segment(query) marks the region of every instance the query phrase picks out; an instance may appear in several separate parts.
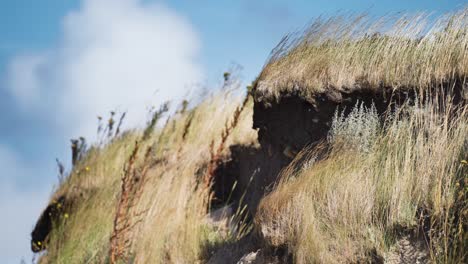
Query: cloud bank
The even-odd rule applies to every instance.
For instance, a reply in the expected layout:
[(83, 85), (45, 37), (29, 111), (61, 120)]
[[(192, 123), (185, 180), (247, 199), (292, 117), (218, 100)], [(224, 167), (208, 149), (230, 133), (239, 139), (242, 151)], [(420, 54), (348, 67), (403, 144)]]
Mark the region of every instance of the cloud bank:
[(128, 111), (126, 124), (132, 127), (145, 121), (147, 107), (159, 104), (166, 100), (179, 99), (187, 93), (190, 86), (201, 81), (203, 73), (197, 61), (200, 45), (196, 32), (186, 20), (170, 9), (160, 4), (145, 4), (140, 0), (83, 0), (81, 9), (67, 15), (63, 22), (63, 36), (56, 47), (45, 52), (34, 54), (23, 54), (13, 59), (9, 66), (7, 87), (21, 106), (21, 110), (51, 117), (54, 125), (68, 136), (94, 136), (96, 128), (96, 115), (105, 115), (112, 110)]

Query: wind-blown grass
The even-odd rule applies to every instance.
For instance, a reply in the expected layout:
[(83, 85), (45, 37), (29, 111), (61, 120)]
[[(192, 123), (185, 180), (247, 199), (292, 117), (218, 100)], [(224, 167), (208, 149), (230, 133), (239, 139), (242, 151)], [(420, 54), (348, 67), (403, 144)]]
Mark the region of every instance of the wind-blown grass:
[(287, 35), (272, 52), (269, 60), (258, 78), (256, 91), (258, 96), (277, 97), (283, 92), (296, 92), (312, 100), (314, 94), (332, 90), (379, 89), (383, 87), (425, 90), (435, 84), (458, 81), (468, 75), (468, 7), (455, 13), (442, 16), (434, 20), (431, 16), (425, 14), (382, 17), (379, 21), (365, 16), (340, 16), (327, 19), (319, 18), (304, 31)]
[[(209, 207), (210, 187), (203, 184), (202, 177), (210, 158), (209, 146), (213, 140), (217, 145), (226, 123), (231, 122), (231, 118), (243, 99), (230, 86), (230, 91), (225, 91), (213, 96), (209, 96), (194, 108), (183, 112), (179, 112), (169, 118), (163, 127), (154, 126), (154, 131), (150, 134), (146, 133), (142, 142), (143, 131), (127, 131), (105, 145), (93, 147), (75, 167), (71, 174), (58, 188), (53, 197), (65, 195), (76, 200), (73, 209), (67, 214), (67, 218), (56, 223), (49, 240), (47, 252), (41, 259), (41, 263), (108, 263), (109, 242), (112, 234), (114, 217), (116, 212), (124, 166), (134, 149), (135, 141), (139, 141), (141, 152), (135, 162), (137, 172), (139, 166), (149, 167), (146, 172), (144, 185), (139, 192), (137, 201), (132, 211), (139, 213), (133, 216), (135, 225), (125, 237), (130, 243), (122, 242), (131, 247), (126, 249), (129, 259), (138, 263), (195, 263), (209, 256), (206, 250), (213, 243), (219, 243), (224, 238), (217, 235), (207, 223), (206, 216)], [(225, 144), (249, 144), (255, 141), (255, 132), (252, 128), (252, 100), (248, 101), (244, 111), (238, 117), (237, 122)], [(152, 150), (148, 161), (143, 161), (144, 153), (150, 145)], [(228, 154), (225, 148), (224, 155)]]
[[(460, 162), (468, 156), (468, 108), (439, 107), (433, 103), (413, 107), (405, 106), (386, 122), (383, 128), (362, 135), (367, 150), (369, 139), (373, 141), (369, 151), (362, 151), (361, 147), (344, 142), (342, 138), (334, 142), (326, 158), (299, 170), (293, 165), (284, 171), (280, 182), (273, 192), (262, 200), (255, 220), (257, 228), (269, 244), (276, 246), (286, 246), (293, 255), (295, 263), (355, 263), (366, 259), (373, 250), (385, 257), (391, 253), (391, 247), (399, 237), (397, 230), (407, 229), (422, 232), (426, 241), (431, 260), (438, 263), (463, 263), (466, 259), (466, 225), (468, 209), (466, 201), (466, 187), (467, 167)], [(346, 125), (338, 124), (334, 127), (352, 131), (339, 131), (341, 135), (353, 135), (349, 140), (356, 142), (354, 131), (356, 127), (349, 123), (353, 121), (357, 127), (368, 118), (361, 114), (362, 120), (347, 120), (335, 119), (335, 122), (348, 122)], [(307, 150), (297, 159), (314, 158), (314, 150)], [(431, 226), (422, 226), (428, 218)]]
[[(296, 263), (354, 263), (368, 260), (374, 255), (388, 257), (394, 250), (395, 243), (406, 231), (419, 232), (424, 239), (429, 257), (433, 262), (450, 263), (466, 263), (468, 202), (466, 161), (468, 153), (468, 108), (465, 103), (454, 107), (442, 94), (427, 95), (421, 92), (438, 87), (465, 87), (468, 68), (468, 42), (467, 31), (468, 9), (429, 22), (427, 15), (404, 16), (395, 20), (389, 16), (376, 22), (365, 17), (351, 18), (341, 17), (317, 21), (301, 34), (288, 36), (278, 45), (257, 81), (253, 92), (260, 103), (266, 97), (278, 97), (283, 92), (294, 92), (313, 101), (316, 93), (365, 89), (416, 89), (424, 101), (413, 100), (414, 106), (406, 105), (387, 116), (382, 125), (375, 109), (366, 109), (359, 105), (346, 117), (337, 112), (327, 142), (301, 152), (294, 162), (280, 176), (279, 182), (261, 202), (254, 220), (256, 229), (262, 236), (264, 244), (287, 249)], [(203, 181), (205, 175), (211, 183), (213, 166), (228, 152), (227, 146), (234, 144), (249, 145), (256, 141), (256, 132), (252, 129), (253, 101), (250, 97), (242, 111), (236, 111), (243, 98), (233, 95), (231, 76), (225, 74), (224, 91), (216, 96), (209, 97), (192, 109), (187, 109), (187, 103), (160, 128), (157, 123), (161, 116), (155, 114), (146, 131), (127, 131), (103, 144), (91, 147), (58, 188), (52, 198), (56, 199), (64, 195), (74, 201), (72, 209), (56, 223), (49, 240), (47, 251), (40, 263), (106, 263), (120, 191), (122, 172), (138, 140), (142, 150), (151, 149), (149, 160), (136, 159), (135, 166), (145, 166), (145, 183), (136, 192), (138, 198), (131, 208), (139, 214), (131, 216), (136, 224), (119, 244), (133, 263), (199, 263), (207, 260), (212, 252), (206, 252), (229, 239), (218, 235), (206, 221), (212, 190)], [(214, 152), (209, 146), (219, 146)]]

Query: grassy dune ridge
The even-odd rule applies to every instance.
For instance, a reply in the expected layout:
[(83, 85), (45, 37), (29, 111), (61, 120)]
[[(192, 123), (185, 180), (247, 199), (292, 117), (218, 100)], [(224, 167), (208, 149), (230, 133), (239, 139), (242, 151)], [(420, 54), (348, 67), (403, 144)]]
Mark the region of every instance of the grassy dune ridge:
[[(468, 73), (468, 8), (429, 22), (427, 15), (386, 17), (377, 22), (364, 17), (320, 19), (299, 35), (289, 35), (276, 47), (247, 97), (239, 90), (239, 82), (225, 82), (223, 89), (189, 109), (181, 108), (161, 124), (146, 132), (138, 130), (127, 131), (103, 144), (92, 146), (56, 190), (51, 199), (51, 205), (58, 206), (57, 201), (64, 196), (73, 203), (60, 212), (47, 241), (47, 251), (39, 258), (41, 263), (237, 263), (238, 257), (253, 252), (276, 263), (414, 263), (417, 259), (431, 263), (463, 263), (467, 261), (468, 185), (468, 86), (466, 80)], [(317, 94), (337, 91), (345, 93), (359, 89), (396, 91), (401, 90), (417, 91), (406, 102), (394, 106), (383, 114), (378, 114), (374, 107), (359, 103), (345, 115), (337, 102), (336, 114), (331, 120), (319, 121), (331, 124), (327, 137), (306, 147), (299, 152), (273, 153), (272, 149), (259, 144), (257, 131), (252, 129), (256, 106), (274, 98), (280, 103), (284, 94), (297, 96), (308, 102), (314, 101)], [(265, 194), (254, 215), (240, 225), (252, 225), (252, 232), (240, 235), (224, 232), (207, 220), (207, 216), (212, 210), (214, 171), (223, 161), (233, 159), (229, 149), (231, 145), (253, 146), (263, 159), (259, 166), (269, 166), (268, 159), (292, 157), (293, 161), (281, 171), (274, 184), (265, 188)], [(294, 133), (294, 124), (284, 123)]]
[(316, 20), (306, 30), (285, 36), (272, 52), (269, 60), (259, 76), (257, 94), (267, 97), (279, 97), (282, 92), (297, 92), (303, 96), (312, 99), (315, 94), (335, 89), (342, 91), (389, 88), (394, 89), (410, 89), (425, 90), (438, 83), (454, 82), (457, 78), (465, 79), (468, 73), (468, 7), (455, 13), (442, 16), (434, 20), (427, 14), (392, 16), (383, 17), (377, 21), (366, 16), (341, 16)]

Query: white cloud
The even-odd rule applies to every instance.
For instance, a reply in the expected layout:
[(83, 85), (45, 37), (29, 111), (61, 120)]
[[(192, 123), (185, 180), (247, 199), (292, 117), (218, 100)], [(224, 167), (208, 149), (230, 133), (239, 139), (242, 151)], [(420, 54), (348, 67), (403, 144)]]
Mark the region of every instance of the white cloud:
[(57, 48), (44, 53), (26, 56), (19, 56), (12, 61), (9, 68), (9, 89), (23, 107), (43, 116), (49, 116), (68, 137), (84, 135), (88, 137), (94, 136), (96, 127), (96, 114), (104, 115), (117, 108), (123, 111), (128, 110), (126, 125), (134, 126), (145, 122), (147, 106), (158, 105), (164, 101), (180, 98), (186, 94), (189, 86), (202, 81), (202, 70), (197, 61), (199, 50), (199, 41), (196, 33), (189, 23), (175, 12), (160, 4), (143, 4), (141, 0), (83, 0), (80, 10), (68, 14), (63, 21), (63, 36)]
[(45, 206), (46, 200), (49, 194), (47, 190), (37, 189), (31, 192), (25, 192), (18, 190), (12, 179), (23, 177), (28, 174), (28, 169), (25, 168), (24, 163), (12, 150), (4, 146), (0, 145), (0, 166), (2, 169), (2, 176), (0, 176), (0, 211), (3, 215), (0, 218), (0, 255), (3, 263), (12, 264), (18, 264), (23, 257), (28, 263), (32, 256), (30, 249), (30, 233), (41, 211)]
[(12, 88), (11, 91), (16, 98), (18, 99), (21, 106), (25, 107), (36, 104), (38, 103), (39, 91), (40, 87), (39, 86), (40, 82), (39, 77), (39, 69), (42, 64), (44, 64), (44, 57), (40, 55), (24, 55), (16, 57), (14, 61), (13, 60), (9, 66), (10, 73), (9, 80), (7, 86)]

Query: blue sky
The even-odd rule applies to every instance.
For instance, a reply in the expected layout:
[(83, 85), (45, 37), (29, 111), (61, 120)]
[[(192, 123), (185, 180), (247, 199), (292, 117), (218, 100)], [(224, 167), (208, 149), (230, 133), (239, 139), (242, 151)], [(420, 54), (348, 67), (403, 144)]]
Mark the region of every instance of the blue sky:
[(319, 15), (332, 15), (338, 12), (365, 12), (377, 16), (391, 13), (425, 11), (437, 14), (461, 8), (467, 2), (460, 0), (433, 1), (375, 0), (348, 1), (264, 0), (189, 1), (115, 0), (16, 0), (0, 2), (0, 165), (4, 169), (0, 176), (0, 210), (5, 217), (0, 221), (0, 259), (2, 263), (19, 263), (22, 256), (29, 261), (29, 232), (57, 181), (55, 162), (56, 157), (69, 162), (68, 139), (82, 135), (90, 136), (95, 123), (95, 116), (115, 108), (129, 111), (129, 126), (135, 126), (145, 121), (145, 110), (141, 105), (159, 104), (163, 99), (179, 98), (187, 93), (187, 88), (194, 84), (215, 87), (223, 72), (235, 63), (243, 66), (242, 76), (245, 82), (251, 82), (260, 71), (270, 51), (285, 33), (302, 27)]

